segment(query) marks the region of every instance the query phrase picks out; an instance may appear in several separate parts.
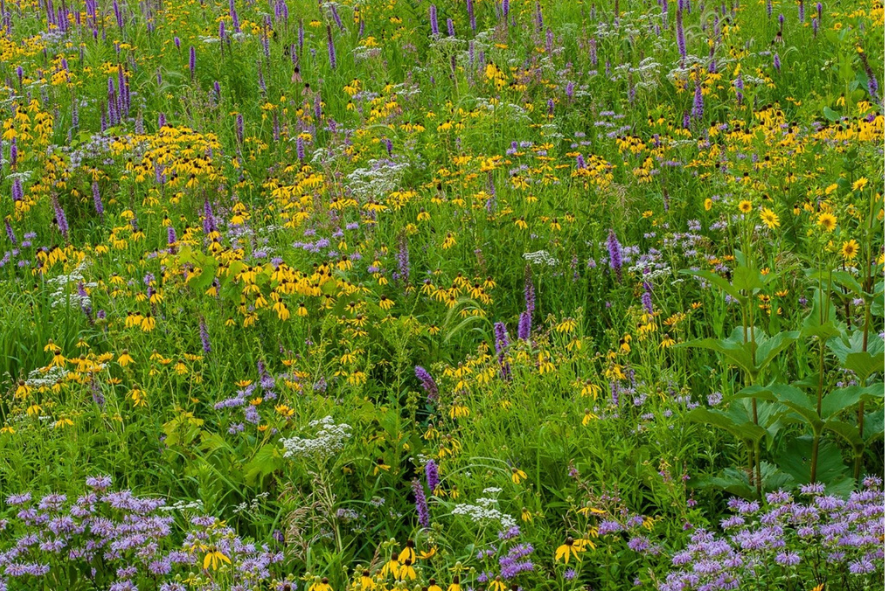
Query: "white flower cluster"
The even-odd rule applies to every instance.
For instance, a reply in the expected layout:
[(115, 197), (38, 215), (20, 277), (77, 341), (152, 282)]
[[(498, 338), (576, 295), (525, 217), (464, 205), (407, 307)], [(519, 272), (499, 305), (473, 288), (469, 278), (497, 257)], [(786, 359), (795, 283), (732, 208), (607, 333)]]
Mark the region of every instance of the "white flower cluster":
[(165, 505), (159, 508), (161, 511), (172, 512), (172, 511), (197, 510), (203, 510), (203, 504), (202, 500), (198, 499), (192, 502), (188, 502), (181, 500), (171, 505)]
[[(87, 261), (83, 260), (69, 275), (61, 275), (48, 279), (47, 282), (56, 286), (55, 291), (51, 292), (52, 307), (56, 307), (70, 305), (75, 306), (90, 306), (91, 302), (89, 296), (81, 296), (77, 291), (77, 285), (84, 280), (83, 273), (87, 265)], [(84, 287), (89, 288), (96, 287), (97, 283), (92, 282), (90, 283), (84, 283)], [(73, 293), (69, 293), (68, 286), (73, 285)]]
[(368, 162), (369, 167), (356, 169), (347, 176), (347, 186), (355, 196), (365, 201), (371, 197), (387, 196), (398, 188), (400, 180), (409, 165), (404, 162), (395, 162), (387, 160), (382, 161), (373, 159)]
[(56, 366), (52, 366), (48, 368), (39, 368), (29, 372), (26, 383), (29, 387), (34, 388), (50, 387), (64, 380), (68, 373), (63, 367)]
[(503, 529), (508, 529), (517, 525), (516, 521), (513, 517), (494, 508), (493, 505), (497, 503), (497, 499), (481, 498), (476, 500), (478, 504), (470, 504), (464, 503), (456, 505), (452, 511), (453, 515), (467, 515), (474, 523), (481, 523), (489, 521), (498, 522)]
[(538, 264), (544, 264), (550, 266), (556, 266), (559, 262), (556, 258), (552, 256), (545, 250), (541, 250), (536, 252), (526, 253), (523, 254), (523, 258), (531, 263)]
[(319, 428), (314, 439), (296, 437), (281, 440), (285, 449), (284, 457), (290, 457), (307, 459), (324, 460), (343, 449), (346, 441), (351, 437), (351, 427), (346, 424), (336, 424), (330, 415), (322, 419), (309, 422), (309, 428)]

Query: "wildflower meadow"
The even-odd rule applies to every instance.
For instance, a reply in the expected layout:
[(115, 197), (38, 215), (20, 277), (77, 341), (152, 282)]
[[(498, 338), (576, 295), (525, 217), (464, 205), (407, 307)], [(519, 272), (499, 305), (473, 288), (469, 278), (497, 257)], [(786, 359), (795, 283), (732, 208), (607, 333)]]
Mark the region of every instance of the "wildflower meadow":
[(880, 0), (134, 0), (0, 0), (0, 591), (874, 591), (884, 587), (884, 10)]

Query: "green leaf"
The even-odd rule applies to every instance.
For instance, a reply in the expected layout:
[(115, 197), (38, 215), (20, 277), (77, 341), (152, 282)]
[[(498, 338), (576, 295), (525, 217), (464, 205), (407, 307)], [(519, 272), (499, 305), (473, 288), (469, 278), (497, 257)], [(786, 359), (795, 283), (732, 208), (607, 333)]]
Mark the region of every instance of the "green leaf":
[(812, 304), (811, 310), (804, 320), (801, 327), (801, 337), (817, 337), (825, 341), (840, 334), (836, 321), (836, 311), (830, 298), (824, 295), (822, 291), (816, 288), (810, 300)]
[(246, 483), (251, 486), (263, 479), (275, 471), (283, 467), (283, 456), (274, 444), (264, 444), (256, 453), (252, 460), (244, 466), (244, 474)]
[(756, 370), (760, 371), (766, 368), (778, 354), (795, 342), (799, 337), (799, 331), (785, 331), (777, 334), (770, 338), (766, 339), (762, 342), (758, 342), (758, 347), (756, 351)]
[(756, 373), (751, 343), (737, 342), (731, 338), (725, 339), (715, 339), (711, 338), (699, 339), (675, 345), (674, 348), (699, 348), (711, 350), (725, 355), (733, 364), (752, 374)]
[(738, 300), (742, 300), (744, 298), (738, 289), (737, 289), (724, 278), (710, 271), (700, 270), (681, 270), (680, 274), (695, 276), (705, 280), (716, 286), (725, 293)]
[(821, 428), (822, 421), (819, 417), (815, 407), (809, 396), (799, 389), (789, 385), (783, 384), (774, 384), (767, 387), (775, 396), (779, 403), (787, 407), (800, 416), (808, 424), (817, 430)]
[[(829, 493), (848, 494), (853, 489), (853, 481), (838, 446), (824, 438), (820, 443), (816, 481), (826, 484)], [(812, 438), (808, 436), (802, 436), (789, 441), (784, 450), (778, 457), (778, 465), (785, 472), (790, 475), (800, 484), (808, 484), (811, 474)]]
[(859, 435), (858, 430), (858, 426), (837, 420), (831, 420), (824, 423), (824, 428), (837, 434), (845, 440), (852, 446), (855, 453), (859, 453), (864, 448), (865, 443)]
[(829, 121), (834, 122), (838, 121), (841, 117), (841, 115), (829, 107), (825, 106), (823, 109), (823, 114)]
[(764, 288), (765, 284), (761, 274), (755, 269), (744, 266), (739, 266), (734, 270), (733, 277), (733, 286), (737, 289), (749, 292), (754, 293)]
[(884, 383), (877, 383), (864, 388), (860, 386), (852, 386), (835, 390), (826, 395), (822, 401), (822, 417), (827, 420), (837, 415), (842, 412), (854, 409), (861, 400), (870, 400), (884, 397)]
[(746, 441), (757, 442), (766, 436), (766, 430), (752, 422), (745, 409), (733, 403), (726, 412), (704, 408), (696, 408), (687, 415), (689, 421), (706, 424), (726, 430), (737, 438)]

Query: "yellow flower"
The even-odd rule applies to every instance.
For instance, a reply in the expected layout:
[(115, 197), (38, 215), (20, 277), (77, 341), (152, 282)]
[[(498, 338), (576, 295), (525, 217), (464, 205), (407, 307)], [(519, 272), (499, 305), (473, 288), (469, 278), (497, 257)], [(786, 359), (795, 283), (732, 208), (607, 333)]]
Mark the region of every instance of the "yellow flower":
[(489, 587), (489, 591), (506, 591), (507, 587), (500, 577), (496, 577), (496, 579), (491, 583)]
[(532, 522), (533, 519), (532, 514), (526, 507), (523, 507), (521, 513), (521, 520), (525, 522)]
[(843, 243), (841, 250), (841, 253), (844, 259), (848, 260), (852, 260), (858, 255), (859, 249), (859, 245), (856, 240), (852, 239)]
[(864, 177), (862, 177), (855, 181), (852, 186), (852, 190), (862, 190), (868, 183), (868, 179)]
[(837, 224), (837, 218), (833, 214), (829, 213), (823, 213), (818, 216), (817, 224), (822, 228), (828, 232), (830, 232), (834, 230)]
[(527, 476), (525, 472), (517, 468), (512, 468), (512, 473), (511, 480), (516, 484), (520, 484), (521, 480), (527, 479)]
[(780, 226), (780, 222), (778, 216), (771, 209), (767, 208), (763, 208), (761, 214), (761, 218), (764, 223), (769, 229), (773, 229)]
[(383, 294), (379, 301), (379, 305), (382, 309), (387, 310), (394, 306), (394, 301), (389, 298)]
[(314, 581), (309, 588), (308, 591), (332, 591), (332, 587), (329, 583), (328, 578), (324, 577), (322, 579), (315, 577)]
[(15, 398), (25, 398), (29, 395), (31, 390), (25, 381), (20, 380), (17, 385), (15, 393)]
[(739, 204), (739, 210), (743, 213), (749, 213), (752, 209), (752, 204), (750, 201), (746, 200), (742, 200)]
[(706, 211), (710, 211), (713, 207), (713, 203), (712, 199), (708, 198), (709, 199), (706, 199), (704, 203), (704, 207)]
[(592, 420), (600, 418), (596, 414), (592, 413), (589, 409), (586, 409), (582, 420), (582, 425), (587, 426)]
[(398, 557), (398, 562), (404, 563), (408, 560), (409, 561), (414, 562), (416, 558), (416, 554), (414, 550), (414, 543), (410, 540), (406, 542), (406, 546), (400, 553)]
[(204, 558), (203, 565), (203, 569), (206, 570), (211, 566), (212, 570), (217, 570), (219, 564), (224, 563), (231, 564), (231, 560), (221, 552), (218, 548), (214, 546), (207, 548), (208, 552)]
[(574, 556), (576, 560), (580, 562), (579, 553), (584, 551), (581, 545), (576, 545), (574, 539), (568, 536), (565, 543), (557, 548), (555, 554), (555, 561), (559, 561), (562, 557), (564, 563), (568, 564), (570, 556)]
[(453, 581), (449, 586), (447, 590), (448, 591), (461, 591), (461, 589), (460, 580), (458, 576), (454, 576)]

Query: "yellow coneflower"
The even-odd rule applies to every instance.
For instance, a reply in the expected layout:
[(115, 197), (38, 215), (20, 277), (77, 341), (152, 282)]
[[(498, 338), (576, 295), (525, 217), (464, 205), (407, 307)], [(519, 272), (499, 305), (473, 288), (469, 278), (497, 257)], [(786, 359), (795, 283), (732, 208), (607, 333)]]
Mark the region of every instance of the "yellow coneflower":
[(773, 229), (780, 226), (780, 221), (777, 215), (771, 209), (767, 208), (763, 208), (760, 215), (763, 222), (769, 229)]
[(518, 484), (523, 480), (527, 479), (527, 476), (525, 472), (515, 467), (511, 469), (512, 474), (511, 477), (513, 483)]
[(574, 557), (576, 561), (580, 562), (579, 553), (584, 551), (580, 546), (575, 545), (575, 540), (571, 537), (567, 537), (565, 543), (558, 547), (555, 552), (555, 561), (562, 559), (565, 564), (568, 564), (570, 557)]
[(832, 232), (835, 228), (837, 224), (837, 218), (833, 214), (825, 212), (826, 213), (821, 213), (818, 217), (817, 224), (827, 232)]
[(851, 260), (855, 258), (858, 254), (859, 250), (859, 245), (856, 240), (852, 239), (851, 240), (844, 242), (841, 248), (841, 254), (845, 260)]
[(404, 548), (398, 556), (398, 561), (404, 564), (407, 560), (414, 563), (416, 559), (416, 554), (414, 548), (414, 543), (412, 540), (408, 540)]
[(521, 511), (521, 520), (525, 522), (531, 522), (533, 521), (533, 517), (531, 512), (525, 507), (523, 507)]

